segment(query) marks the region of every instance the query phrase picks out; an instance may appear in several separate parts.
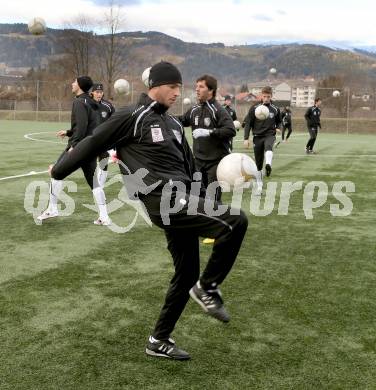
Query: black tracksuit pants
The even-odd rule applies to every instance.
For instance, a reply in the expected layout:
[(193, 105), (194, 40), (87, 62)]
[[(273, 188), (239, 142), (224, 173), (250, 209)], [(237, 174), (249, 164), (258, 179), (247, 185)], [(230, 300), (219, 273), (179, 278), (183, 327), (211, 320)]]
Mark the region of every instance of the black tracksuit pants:
[(292, 130), (292, 124), (290, 123), (285, 123), (287, 124), (283, 125), (282, 130), (282, 140), (284, 140), (285, 138), (285, 133), (287, 129), (288, 133), (287, 131), (286, 141), (290, 137)]
[[(202, 183), (205, 189), (212, 183), (217, 181), (217, 173), (216, 173), (218, 165), (221, 159), (217, 160), (203, 160), (195, 158), (195, 163), (197, 171), (201, 172), (202, 176)], [(215, 195), (215, 199), (217, 202), (221, 202), (222, 191), (218, 184)]]
[(306, 126), (308, 127), (308, 131), (310, 136), (310, 138), (306, 146), (306, 150), (307, 149), (311, 151), (312, 151), (317, 137), (318, 131), (318, 127)]
[[(81, 166), (81, 168), (84, 174), (86, 180), (91, 189), (98, 186), (97, 178), (96, 177), (95, 173), (97, 165), (97, 160), (96, 158), (85, 161)], [(59, 157), (57, 160), (57, 162), (62, 159), (65, 154), (70, 152), (67, 151), (70, 149), (66, 149)]]
[[(150, 217), (154, 224), (164, 229), (169, 250), (172, 256), (175, 269), (175, 273), (170, 282), (163, 306), (153, 332), (153, 337), (160, 340), (166, 340), (172, 332), (189, 299), (189, 290), (199, 280), (200, 268), (199, 245), (199, 237), (213, 237), (215, 241), (210, 258), (200, 278), (200, 283), (204, 289), (214, 289), (221, 284), (231, 269), (241, 246), (248, 224), (248, 219), (242, 210), (236, 210), (239, 215), (231, 215), (229, 209), (222, 216), (211, 216), (206, 214), (204, 210), (205, 198), (194, 197), (198, 205), (196, 215), (189, 215), (188, 208), (188, 196), (184, 194), (179, 197), (186, 199), (187, 203), (180, 211), (170, 215), (170, 224), (165, 226), (158, 212), (161, 194), (153, 193), (142, 198)], [(215, 208), (219, 203), (213, 202)]]
[(264, 157), (265, 152), (268, 151), (272, 151), (276, 139), (275, 135), (255, 135), (253, 138), (253, 142), (255, 161), (258, 171), (261, 171), (263, 167)]

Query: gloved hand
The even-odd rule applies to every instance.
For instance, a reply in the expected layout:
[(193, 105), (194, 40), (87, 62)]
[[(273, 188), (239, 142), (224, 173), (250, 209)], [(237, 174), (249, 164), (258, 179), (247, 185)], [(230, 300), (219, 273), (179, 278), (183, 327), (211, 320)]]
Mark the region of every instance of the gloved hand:
[(192, 133), (193, 138), (196, 139), (200, 137), (208, 137), (212, 131), (212, 130), (200, 128), (196, 128)]

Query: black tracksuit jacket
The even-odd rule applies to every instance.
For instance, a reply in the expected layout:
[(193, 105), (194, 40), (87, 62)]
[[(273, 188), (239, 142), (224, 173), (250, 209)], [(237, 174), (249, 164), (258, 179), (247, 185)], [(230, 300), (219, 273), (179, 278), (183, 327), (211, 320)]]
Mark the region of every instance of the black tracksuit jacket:
[(236, 112), (231, 106), (223, 105), (223, 106), (227, 112), (228, 112), (230, 116), (233, 121), (237, 120), (237, 116)]
[(87, 93), (83, 93), (75, 98), (73, 102), (72, 108), (71, 119), (71, 129), (67, 130), (67, 135), (69, 138), (67, 148), (67, 150), (74, 146), (88, 135), (92, 134), (94, 128), (98, 126), (100, 122), (99, 111), (98, 105)]
[(115, 111), (115, 109), (113, 105), (108, 101), (103, 99), (99, 102), (98, 103), (99, 111), (100, 123), (102, 123), (111, 117), (111, 116)]
[(198, 128), (211, 129), (212, 131), (209, 137), (201, 137), (193, 140), (193, 153), (196, 159), (211, 161), (218, 161), (231, 152), (232, 146), (232, 138), (236, 135), (236, 131), (232, 119), (226, 110), (214, 98), (210, 100), (196, 105), (192, 107), (183, 115), (178, 118), (184, 126), (191, 126), (192, 131)]
[(290, 127), (292, 123), (292, 118), (291, 111), (284, 111), (281, 113), (282, 123), (285, 127), (286, 126)]
[(262, 105), (262, 103), (258, 103), (251, 107), (247, 115), (245, 120), (244, 137), (245, 141), (249, 139), (250, 132), (251, 128), (254, 136), (259, 136), (276, 135), (276, 128), (279, 128), (281, 124), (281, 118), (280, 109), (272, 103), (268, 104), (264, 104), (269, 110), (269, 116), (266, 120), (261, 120), (257, 119), (255, 115), (255, 111), (258, 106)]
[(184, 183), (192, 182), (195, 169), (193, 155), (184, 134), (184, 129), (178, 120), (166, 112), (167, 108), (153, 100), (147, 94), (142, 94), (137, 104), (118, 110), (106, 121), (97, 127), (91, 136), (86, 137), (70, 152), (55, 165), (52, 170), (52, 177), (56, 179), (63, 179), (79, 167), (82, 162), (112, 148), (116, 148), (117, 155), (130, 171), (126, 173), (120, 164), (120, 168), (124, 174), (134, 173), (139, 169), (147, 169), (147, 174), (143, 179), (144, 184), (149, 186), (161, 181), (160, 187), (168, 182), (180, 181)]
[(320, 120), (321, 112), (320, 108), (315, 106), (309, 107), (305, 114), (305, 118), (307, 122), (307, 126), (310, 128), (315, 128), (320, 127), (321, 129), (321, 124)]

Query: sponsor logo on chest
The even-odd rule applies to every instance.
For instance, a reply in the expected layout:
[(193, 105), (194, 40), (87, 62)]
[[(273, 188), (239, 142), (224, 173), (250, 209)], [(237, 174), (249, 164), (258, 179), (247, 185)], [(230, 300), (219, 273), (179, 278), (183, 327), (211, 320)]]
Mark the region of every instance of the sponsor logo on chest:
[(164, 139), (163, 135), (162, 130), (158, 124), (156, 125), (151, 125), (151, 129), (152, 141), (155, 143), (164, 141)]

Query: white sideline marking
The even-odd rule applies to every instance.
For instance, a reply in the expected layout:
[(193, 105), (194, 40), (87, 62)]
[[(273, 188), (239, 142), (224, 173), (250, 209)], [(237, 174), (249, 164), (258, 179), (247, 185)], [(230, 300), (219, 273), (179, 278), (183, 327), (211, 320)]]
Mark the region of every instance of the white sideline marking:
[(11, 176), (0, 178), (0, 181), (5, 180), (17, 178), (23, 177), (36, 175), (43, 174), (48, 172), (48, 170), (44, 171), (38, 171), (40, 172), (30, 171), (29, 173), (25, 174), (23, 174)]
[[(315, 157), (319, 158), (323, 157), (338, 158), (376, 158), (376, 154), (361, 154), (363, 155), (356, 154), (358, 155), (352, 154), (332, 155), (327, 154), (323, 154), (317, 153), (319, 154), (312, 156), (308, 156), (315, 158)], [(306, 156), (306, 152), (302, 152), (302, 154), (281, 154), (277, 152), (278, 158), (279, 156), (290, 157), (299, 157)]]
[[(376, 158), (376, 154), (320, 154), (320, 151), (317, 156), (318, 157), (341, 158)], [(302, 152), (302, 154), (294, 154), (280, 153), (277, 151), (274, 152), (279, 156), (290, 157), (299, 157), (306, 156), (306, 152)], [(233, 141), (237, 142), (242, 142), (245, 140), (241, 140), (238, 139)], [(250, 150), (252, 150), (252, 147), (250, 147)], [(280, 148), (277, 150), (281, 150)], [(251, 145), (251, 140), (250, 143)]]
[(45, 140), (37, 139), (32, 137), (33, 135), (44, 134), (51, 134), (51, 133), (55, 134), (55, 132), (48, 131), (46, 132), (38, 132), (26, 134), (25, 133), (24, 138), (34, 141), (44, 142), (51, 143), (55, 143), (59, 144), (62, 142), (57, 141)]

